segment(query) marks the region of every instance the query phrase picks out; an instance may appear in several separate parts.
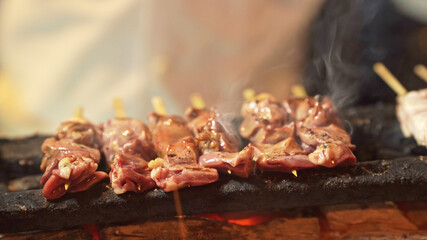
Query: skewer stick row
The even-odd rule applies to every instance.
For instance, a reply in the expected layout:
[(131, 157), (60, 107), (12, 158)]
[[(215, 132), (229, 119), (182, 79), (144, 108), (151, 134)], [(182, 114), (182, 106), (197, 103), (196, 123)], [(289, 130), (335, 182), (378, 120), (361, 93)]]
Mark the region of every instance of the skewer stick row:
[(295, 85), (291, 87), (291, 91), (293, 96), (300, 98), (304, 98), (308, 96), (308, 95), (304, 86), (300, 84), (296, 85)]
[(126, 115), (123, 104), (122, 100), (119, 98), (114, 98), (113, 101), (113, 105), (115, 113), (115, 116), (118, 118), (125, 118), (126, 116)]
[(416, 74), (417, 75), (427, 83), (427, 70), (426, 66), (422, 65), (423, 64), (419, 64), (414, 67), (414, 71)]
[(156, 96), (152, 98), (151, 102), (155, 112), (160, 115), (167, 115), (167, 112), (163, 101), (161, 97)]
[(78, 119), (81, 118), (83, 118), (83, 109), (80, 105), (80, 107), (76, 108), (74, 112), (74, 117)]
[(243, 92), (243, 96), (246, 101), (251, 101), (255, 99), (255, 91), (253, 89), (249, 88), (247, 90), (246, 88)]
[(205, 103), (200, 93), (194, 93), (190, 95), (190, 100), (193, 107), (197, 109), (204, 109), (206, 105), (205, 104)]
[[(186, 229), (183, 220), (183, 215), (182, 206), (178, 190), (174, 190), (173, 192), (173, 196), (176, 210), (178, 218), (178, 221), (180, 228), (181, 235), (184, 236), (183, 239), (186, 239), (185, 235)], [(151, 102), (154, 110), (157, 114), (163, 115), (167, 115), (167, 111), (161, 97), (156, 96), (152, 98)], [(148, 165), (150, 169), (157, 167), (156, 165), (159, 164), (164, 161), (162, 158), (156, 158), (156, 159), (149, 162)]]
[(398, 80), (386, 67), (383, 63), (377, 62), (379, 63), (374, 64), (373, 69), (384, 81), (387, 85), (395, 91), (398, 96), (402, 96), (406, 94), (408, 92), (407, 91)]

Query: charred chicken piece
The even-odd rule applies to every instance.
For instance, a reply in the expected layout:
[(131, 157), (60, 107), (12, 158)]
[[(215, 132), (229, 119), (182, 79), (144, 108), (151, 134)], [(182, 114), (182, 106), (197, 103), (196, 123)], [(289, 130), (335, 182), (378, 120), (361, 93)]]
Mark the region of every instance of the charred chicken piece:
[(273, 128), (270, 126), (265, 127), (267, 128), (260, 128), (255, 135), (251, 137), (251, 143), (255, 145), (256, 146), (261, 146), (265, 145), (267, 146), (278, 143), (286, 139), (295, 135), (295, 124), (296, 123), (292, 122), (290, 123), (282, 126), (282, 127)]
[(357, 162), (356, 158), (352, 152), (355, 148), (355, 145), (351, 144), (349, 135), (344, 130), (333, 124), (325, 127), (313, 127), (309, 128), (302, 126), (298, 129), (298, 135), (302, 142), (306, 147), (306, 152), (311, 162), (319, 166), (332, 167), (339, 165), (345, 165)]
[(150, 132), (147, 126), (141, 121), (137, 119), (131, 118), (115, 118), (109, 120), (101, 126), (103, 131), (102, 136), (102, 150), (105, 155), (108, 165), (110, 166), (113, 164), (115, 155), (118, 150), (122, 148), (125, 144), (135, 139), (138, 139), (142, 149), (139, 153), (143, 159), (149, 160), (155, 158), (156, 154), (152, 142), (152, 137)]
[(154, 113), (150, 113), (148, 117), (149, 121), (149, 125), (153, 136), (153, 143), (158, 156), (163, 157), (169, 145), (174, 143), (184, 137), (189, 136), (193, 136), (191, 131), (188, 129), (186, 121), (181, 117), (173, 115), (169, 116), (165, 116)]
[(199, 164), (206, 167), (214, 168), (222, 172), (244, 177), (248, 177), (252, 172), (254, 167), (253, 156), (253, 146), (248, 146), (239, 153), (238, 141), (233, 136), (229, 134), (217, 119), (217, 115), (215, 109), (211, 109), (210, 117), (205, 124), (202, 131), (199, 132), (196, 142), (199, 149), (202, 154), (199, 159)]
[(328, 98), (317, 96), (313, 97), (303, 98), (290, 98), (283, 101), (283, 105), (286, 111), (289, 115), (291, 119), (297, 122), (301, 123), (305, 126), (326, 126), (330, 124), (335, 124), (341, 127), (341, 122), (337, 116), (336, 111), (332, 103)]
[(43, 193), (46, 198), (50, 200), (59, 198), (67, 192), (77, 192), (86, 190), (95, 184), (108, 176), (105, 172), (97, 171), (98, 165), (100, 158), (100, 154), (99, 150), (92, 148), (63, 139), (58, 140), (54, 138), (47, 138), (42, 146), (42, 151), (45, 155), (42, 161), (41, 170), (46, 172), (42, 175), (41, 184), (43, 187)]
[(114, 161), (111, 167), (111, 170), (109, 175), (113, 190), (117, 194), (122, 194), (128, 191), (141, 192), (155, 187), (156, 186), (155, 182), (151, 178), (151, 171), (148, 167), (148, 161), (151, 159), (144, 159), (148, 154), (146, 153), (146, 149), (141, 139), (136, 138), (123, 145), (115, 154)]
[(218, 121), (217, 116), (216, 110), (212, 107), (209, 117), (205, 122), (202, 129), (197, 134), (196, 142), (202, 154), (210, 152), (237, 152), (239, 148), (239, 143), (237, 139), (226, 131), (222, 124)]
[(244, 119), (239, 129), (239, 131), (242, 137), (248, 139), (252, 142), (254, 139), (251, 138), (255, 135), (259, 135), (257, 131), (261, 129), (274, 129), (283, 126), (288, 120), (288, 115), (280, 103), (275, 98), (268, 94), (260, 94), (252, 101), (246, 102), (242, 107), (241, 114), (243, 115)]
[(203, 129), (207, 122), (211, 116), (211, 111), (210, 111), (206, 109), (198, 109), (193, 107), (189, 107), (185, 112), (185, 119), (187, 120), (189, 129), (192, 131), (193, 135), (197, 137), (198, 135)]
[(272, 97), (265, 94), (243, 105), (242, 112), (244, 119), (240, 129), (241, 134), (244, 138), (248, 138), (255, 148), (255, 157), (258, 169), (268, 171), (273, 171), (290, 172), (294, 170), (309, 168), (313, 168), (318, 166), (333, 167), (339, 164), (349, 164), (357, 161), (351, 150), (354, 150), (355, 146), (351, 144), (350, 136), (340, 127), (341, 125), (331, 101), (326, 98), (322, 98), (319, 96), (306, 98), (302, 99), (292, 98), (285, 100), (281, 105)]
[(149, 165), (151, 169), (151, 178), (156, 182), (157, 186), (167, 192), (179, 189), (185, 187), (198, 186), (208, 184), (218, 180), (218, 173), (216, 169), (208, 168), (198, 165), (198, 158), (199, 156), (197, 147), (191, 132), (188, 128), (184, 119), (177, 116), (163, 116), (153, 113), (148, 116), (151, 128), (152, 126), (153, 141), (159, 156), (163, 157), (150, 162)]
[(209, 152), (204, 154), (199, 157), (199, 164), (205, 167), (214, 168), (222, 172), (232, 174), (238, 176), (247, 178), (253, 171), (254, 167), (254, 163), (253, 159), (254, 149), (252, 146), (246, 146), (242, 151), (238, 152)]
[(306, 152), (304, 151), (293, 137), (289, 137), (280, 142), (273, 145), (268, 146), (264, 145), (255, 149), (255, 156), (258, 170), (265, 171), (292, 172), (293, 170), (297, 170), (309, 168), (313, 168), (318, 167), (310, 161), (308, 156)]
[(63, 122), (56, 131), (54, 137), (57, 139), (63, 139), (71, 141), (75, 143), (82, 144), (91, 147), (96, 148), (100, 148), (101, 136), (101, 130), (96, 126), (92, 124), (87, 120), (83, 118), (77, 118), (69, 121)]

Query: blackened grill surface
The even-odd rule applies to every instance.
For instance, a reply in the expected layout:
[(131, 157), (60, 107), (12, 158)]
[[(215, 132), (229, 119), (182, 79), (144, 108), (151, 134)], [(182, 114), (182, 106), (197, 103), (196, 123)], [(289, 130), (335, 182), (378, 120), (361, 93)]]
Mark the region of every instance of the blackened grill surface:
[(1, 170), (0, 175), (8, 180), (20, 177), (22, 177), (34, 174), (41, 174), (40, 166), (43, 155), (40, 148), (45, 139), (49, 137), (47, 136), (35, 135), (30, 137), (19, 139), (0, 139), (0, 164)]
[[(297, 178), (287, 174), (254, 175), (247, 179), (226, 176), (222, 176), (218, 182), (209, 185), (180, 190), (181, 201), (184, 213), (188, 215), (200, 213), (255, 210), (270, 211), (279, 211), (291, 208), (346, 203), (356, 203), (378, 201), (398, 201), (427, 200), (427, 157), (412, 157), (386, 161), (382, 160), (358, 163), (352, 166), (327, 169), (308, 170), (299, 172)], [(0, 194), (0, 232), (12, 232), (27, 231), (37, 229), (58, 229), (92, 223), (117, 223), (141, 219), (150, 219), (158, 217), (175, 216), (175, 211), (172, 193), (166, 193), (158, 189), (139, 194), (129, 193), (121, 195), (117, 195), (104, 183), (97, 185), (89, 191), (73, 194), (69, 194), (54, 202), (47, 201), (43, 196), (41, 190), (33, 190), (20, 192)]]
[(378, 104), (347, 109), (340, 112), (340, 117), (342, 120), (346, 129), (350, 134), (352, 138), (352, 143), (356, 145), (356, 149), (355, 154), (359, 162), (364, 161), (370, 161), (376, 159), (392, 159), (412, 155), (427, 155), (427, 151), (425, 147), (418, 146), (413, 138), (405, 138), (401, 132), (400, 125), (396, 117), (395, 109), (395, 105), (378, 103)]

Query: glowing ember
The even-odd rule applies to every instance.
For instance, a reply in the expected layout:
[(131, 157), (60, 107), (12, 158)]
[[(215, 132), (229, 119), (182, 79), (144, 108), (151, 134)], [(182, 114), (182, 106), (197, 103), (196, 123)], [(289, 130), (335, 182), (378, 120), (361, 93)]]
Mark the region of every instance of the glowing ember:
[(88, 225), (82, 225), (81, 227), (91, 234), (93, 238), (91, 239), (96, 240), (100, 240), (100, 237), (98, 229), (96, 224), (90, 224)]
[[(251, 216), (243, 218), (237, 217), (225, 217), (229, 214), (228, 213), (222, 214), (216, 213), (214, 213), (210, 214), (198, 214), (194, 216), (213, 220), (222, 221), (242, 226), (251, 226), (258, 225), (276, 218), (280, 217), (284, 217), (284, 215), (282, 214), (255, 214)], [(236, 216), (235, 212), (232, 216)]]

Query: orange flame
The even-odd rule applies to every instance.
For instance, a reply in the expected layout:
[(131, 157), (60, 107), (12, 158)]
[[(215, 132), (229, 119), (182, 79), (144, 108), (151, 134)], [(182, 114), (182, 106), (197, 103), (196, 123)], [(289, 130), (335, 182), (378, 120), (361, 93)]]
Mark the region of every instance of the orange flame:
[(242, 226), (252, 226), (261, 224), (269, 221), (276, 218), (285, 216), (282, 214), (254, 214), (253, 216), (242, 218), (229, 217), (225, 217), (226, 214), (212, 213), (210, 214), (198, 214), (194, 216), (198, 217), (205, 218), (213, 220), (222, 221)]

